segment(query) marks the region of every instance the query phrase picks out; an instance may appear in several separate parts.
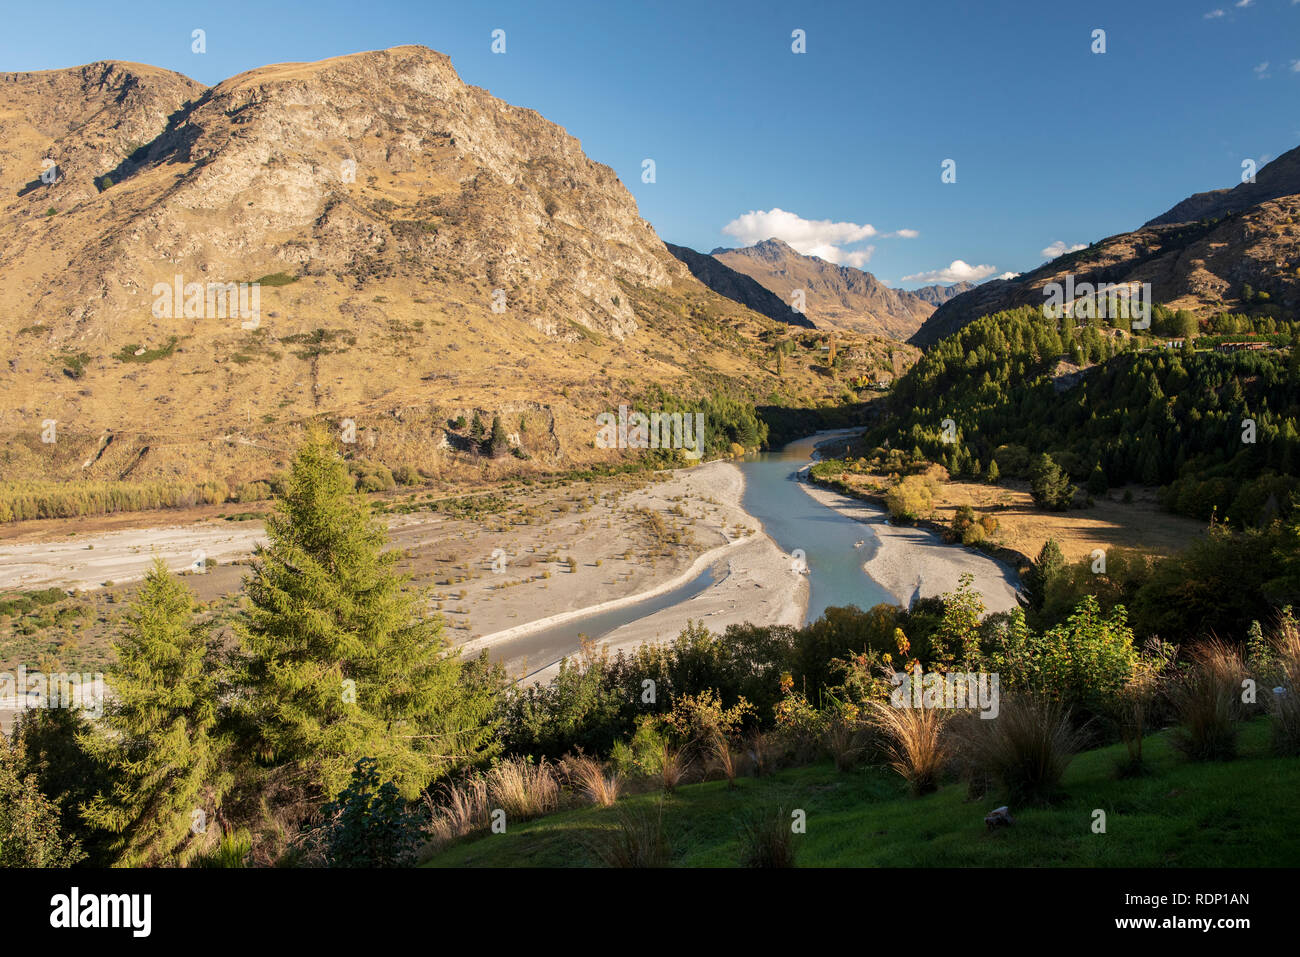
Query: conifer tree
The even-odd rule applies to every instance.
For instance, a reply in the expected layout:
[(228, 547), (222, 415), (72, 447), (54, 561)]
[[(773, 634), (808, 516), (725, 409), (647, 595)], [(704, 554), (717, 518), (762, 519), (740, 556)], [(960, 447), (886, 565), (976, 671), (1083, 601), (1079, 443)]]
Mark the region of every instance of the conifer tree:
[(1065, 572), (1066, 566), (1064, 555), (1059, 545), (1054, 538), (1048, 538), (1042, 547), (1036, 559), (1023, 578), (1025, 595), (1031, 608), (1036, 610), (1043, 609), (1049, 588)]
[(499, 416), (494, 416), (489, 436), (486, 442), (486, 452), (494, 458), (505, 454), (509, 451), (509, 441)]
[(237, 629), (246, 657), (241, 704), (261, 760), (276, 770), (277, 780), (314, 807), (338, 794), (348, 783), (356, 760), (374, 757), (379, 774), (410, 798), (453, 767), (481, 757), (491, 738), (492, 681), (484, 658), (466, 664), (448, 650), (440, 618), (430, 616), (427, 595), (407, 587), (407, 579), (394, 568), (400, 553), (385, 550), (386, 533), (353, 487), (327, 432), (314, 426), (295, 456), (267, 524), (267, 544), (258, 548), (246, 591), (253, 607)]
[(203, 631), (194, 624), (194, 594), (156, 559), (126, 620), (126, 629), (116, 644), (117, 660), (106, 677), (112, 695), (105, 712), (106, 733), (89, 737), (87, 746), (105, 762), (114, 783), (108, 793), (101, 792), (82, 808), (86, 822), (114, 834), (106, 849), (116, 866), (183, 865), (199, 847), (224, 789), (220, 766), (220, 743), (214, 732), (218, 711), (218, 679)]

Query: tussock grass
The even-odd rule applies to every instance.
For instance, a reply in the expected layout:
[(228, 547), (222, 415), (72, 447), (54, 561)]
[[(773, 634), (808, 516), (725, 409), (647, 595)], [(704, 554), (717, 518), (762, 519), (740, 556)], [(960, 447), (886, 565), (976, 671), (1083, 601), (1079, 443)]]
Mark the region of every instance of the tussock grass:
[(968, 769), (979, 780), (1000, 782), (1012, 802), (1019, 804), (1049, 804), (1060, 797), (1062, 780), (1074, 754), (1085, 741), (1084, 733), (1073, 726), (1069, 709), (1057, 701), (1032, 695), (1004, 695), (996, 718), (987, 719), (966, 713), (952, 727)]
[(693, 763), (692, 759), (688, 757), (682, 749), (676, 748), (665, 741), (662, 746), (661, 759), (659, 763), (659, 782), (662, 790), (666, 793), (673, 793), (686, 776)]
[(896, 708), (886, 702), (872, 702), (868, 714), (869, 723), (881, 734), (889, 765), (904, 778), (915, 795), (927, 794), (937, 788), (940, 774), (950, 753), (943, 732), (950, 713), (934, 709)]
[[(895, 771), (869, 763), (841, 773), (827, 760), (758, 777), (743, 777), (732, 791), (721, 781), (692, 782), (671, 795), (652, 792), (625, 795), (614, 808), (580, 807), (512, 826), (507, 834), (477, 837), (444, 849), (428, 861), (432, 866), (479, 867), (573, 867), (600, 861), (572, 850), (588, 836), (615, 826), (620, 812), (640, 807), (653, 814), (662, 801), (663, 826), (671, 841), (673, 867), (737, 867), (742, 855), (736, 819), (747, 808), (783, 806), (807, 811), (808, 831), (795, 837), (800, 867), (1147, 867), (1151, 868), (1289, 866), (1300, 859), (1300, 806), (1287, 798), (1300, 788), (1300, 762), (1271, 754), (1269, 721), (1261, 718), (1242, 725), (1240, 758), (1230, 763), (1188, 763), (1171, 745), (1168, 730), (1148, 735), (1143, 753), (1149, 772), (1140, 778), (1116, 779), (1113, 766), (1126, 752), (1121, 743), (1077, 754), (1065, 772), (1062, 801), (1053, 805), (1013, 807), (1016, 825), (989, 835), (982, 818), (995, 804), (970, 803), (963, 783), (943, 783), (936, 792), (916, 798)], [(1108, 834), (1102, 839), (1086, 825), (1095, 808), (1108, 809)]]
[(1180, 723), (1171, 740), (1188, 758), (1195, 761), (1229, 760), (1237, 756), (1238, 725), (1243, 715), (1241, 692), (1246, 671), (1239, 652), (1223, 641), (1211, 640), (1194, 651), (1194, 663), (1170, 684), (1170, 700)]
[(560, 769), (568, 781), (593, 804), (606, 807), (611, 806), (617, 801), (621, 788), (621, 781), (617, 771), (607, 771), (603, 763), (580, 753), (561, 760)]
[(649, 807), (620, 807), (617, 812), (616, 827), (602, 832), (587, 842), (588, 849), (599, 862), (606, 867), (631, 868), (667, 867), (671, 858), (671, 849), (665, 835), (663, 824), (663, 805), (661, 801)]
[(740, 818), (741, 866), (752, 868), (791, 868), (795, 866), (796, 850), (792, 825), (791, 811), (783, 806), (753, 809)]
[(535, 764), (521, 758), (509, 758), (494, 766), (486, 776), (489, 804), (505, 811), (508, 819), (523, 820), (553, 811), (559, 806), (560, 785), (553, 767), (545, 760)]
[(864, 757), (868, 749), (868, 730), (855, 723), (841, 719), (832, 722), (824, 733), (823, 741), (826, 753), (833, 761), (838, 770), (846, 771), (857, 765)]
[(1300, 627), (1288, 619), (1273, 638), (1273, 646), (1282, 681), (1280, 694), (1270, 689), (1266, 692), (1268, 696), (1273, 750), (1279, 756), (1291, 757), (1300, 756)]

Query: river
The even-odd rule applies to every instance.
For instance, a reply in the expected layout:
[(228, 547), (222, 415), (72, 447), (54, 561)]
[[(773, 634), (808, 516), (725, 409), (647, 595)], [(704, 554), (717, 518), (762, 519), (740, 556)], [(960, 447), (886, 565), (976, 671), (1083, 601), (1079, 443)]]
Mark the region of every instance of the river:
[[(815, 445), (839, 433), (816, 433), (787, 445), (778, 451), (753, 453), (737, 463), (745, 478), (745, 490), (742, 503), (747, 512), (762, 523), (763, 529), (784, 551), (802, 559), (807, 567), (811, 594), (804, 621), (816, 620), (828, 606), (855, 604), (864, 609), (895, 600), (862, 570), (862, 565), (874, 552), (878, 543), (870, 528), (817, 502), (802, 490), (797, 472), (812, 461)], [(690, 599), (715, 583), (712, 574), (707, 570), (695, 579), (662, 595), (551, 626), (492, 646), (490, 654), (515, 674), (525, 667), (530, 677), (578, 649), (581, 635), (594, 640), (663, 609)]]

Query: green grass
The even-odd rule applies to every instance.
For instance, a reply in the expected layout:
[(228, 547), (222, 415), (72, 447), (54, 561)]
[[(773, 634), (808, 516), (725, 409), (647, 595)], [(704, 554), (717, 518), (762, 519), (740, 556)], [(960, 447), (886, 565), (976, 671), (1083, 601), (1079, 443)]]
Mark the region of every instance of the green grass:
[[(1171, 749), (1164, 734), (1147, 740), (1146, 756), (1153, 773), (1140, 779), (1116, 780), (1113, 769), (1125, 751), (1118, 745), (1080, 754), (1065, 774), (1066, 800), (1050, 809), (1011, 808), (1016, 824), (990, 833), (983, 823), (984, 814), (1005, 802), (996, 795), (968, 802), (963, 783), (951, 782), (924, 798), (910, 798), (895, 773), (871, 765), (848, 773), (837, 773), (829, 762), (789, 770), (761, 779), (740, 779), (732, 792), (720, 781), (688, 786), (665, 798), (664, 823), (675, 866), (735, 866), (741, 856), (739, 817), (749, 807), (803, 808), (807, 815), (807, 833), (795, 836), (798, 866), (937, 866), (1200, 867), (1293, 866), (1300, 862), (1300, 759), (1270, 757), (1267, 721), (1257, 720), (1243, 727), (1241, 758), (1222, 764), (1189, 764)], [(585, 808), (509, 825), (506, 834), (489, 835), (450, 846), (434, 857), (428, 866), (594, 866), (586, 846), (600, 831), (615, 828), (616, 808)], [(1094, 808), (1106, 811), (1106, 834), (1092, 833)], [(643, 794), (621, 799), (619, 804), (652, 805), (658, 795)]]
[(256, 282), (261, 286), (276, 287), (288, 285), (297, 282), (300, 277), (290, 275), (283, 272), (278, 272), (260, 277)]
[(121, 362), (145, 363), (170, 356), (174, 351), (180, 337), (174, 335), (169, 337), (168, 341), (165, 345), (152, 349), (146, 349), (138, 355), (134, 354), (143, 347), (136, 343), (127, 344), (112, 357)]

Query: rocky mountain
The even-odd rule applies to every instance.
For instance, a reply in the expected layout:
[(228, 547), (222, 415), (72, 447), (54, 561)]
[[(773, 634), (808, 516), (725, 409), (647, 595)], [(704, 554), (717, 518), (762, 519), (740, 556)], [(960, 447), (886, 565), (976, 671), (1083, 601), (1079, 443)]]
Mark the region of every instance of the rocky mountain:
[(944, 287), (925, 287), (929, 292), (918, 294), (885, 286), (869, 272), (828, 262), (818, 257), (802, 255), (780, 239), (773, 238), (739, 249), (716, 248), (710, 255), (726, 266), (759, 282), (789, 306), (794, 300), (796, 290), (804, 290), (804, 312), (818, 328), (831, 328), (902, 340), (913, 334), (934, 310)]
[(1075, 283), (1151, 283), (1152, 301), (1202, 315), (1244, 308), (1245, 289), (1267, 293), (1270, 306), (1294, 313), (1300, 303), (1300, 148), (1289, 152), (1259, 172), (1256, 183), (1193, 196), (1135, 231), (1118, 234), (1053, 260), (1013, 279), (988, 281), (940, 306), (908, 341), (925, 348), (981, 316), (1017, 306), (1044, 304), (1046, 285), (1073, 276)]
[(975, 284), (967, 281), (960, 281), (950, 285), (944, 285), (934, 284), (921, 287), (910, 291), (911, 295), (928, 303), (937, 308), (954, 297), (975, 288)]
[(693, 276), (715, 292), (744, 305), (779, 322), (806, 328), (815, 328), (814, 323), (805, 315), (797, 311), (770, 290), (751, 277), (731, 268), (717, 258), (686, 247), (666, 243), (669, 251), (689, 269)]
[[(0, 328), (8, 344), (0, 385), (0, 479), (244, 479), (274, 474), (291, 444), (291, 433), (311, 416), (356, 423), (358, 448), (391, 464), (410, 463), (436, 475), (463, 467), (446, 422), (473, 411), (503, 416), (524, 460), (547, 466), (609, 456), (594, 449), (592, 417), (656, 384), (685, 397), (716, 389), (719, 376), (742, 395), (834, 395), (839, 385), (794, 362), (779, 379), (770, 367), (774, 321), (707, 289), (665, 248), (611, 168), (587, 158), (576, 138), (531, 110), (515, 107), (461, 81), (447, 57), (423, 47), (411, 46), (251, 70), (208, 88), (168, 71), (118, 61), (70, 69), (0, 75)], [(42, 441), (50, 421), (58, 439)]]
[(1300, 194), (1300, 146), (1270, 162), (1257, 172), (1254, 182), (1243, 182), (1232, 188), (1213, 190), (1195, 194), (1177, 204), (1167, 212), (1148, 221), (1144, 226), (1154, 226), (1197, 221), (1204, 219), (1220, 219), (1230, 214), (1243, 211), (1260, 203), (1288, 196)]

